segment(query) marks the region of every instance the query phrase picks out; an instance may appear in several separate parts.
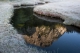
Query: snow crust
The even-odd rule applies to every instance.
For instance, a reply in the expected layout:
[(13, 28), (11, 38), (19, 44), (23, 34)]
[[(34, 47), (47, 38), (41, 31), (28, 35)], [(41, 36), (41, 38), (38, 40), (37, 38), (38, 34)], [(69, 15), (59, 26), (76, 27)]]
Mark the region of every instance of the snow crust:
[(0, 24), (5, 24), (9, 23), (9, 19), (12, 17), (14, 9), (12, 5), (6, 3), (4, 4), (0, 4)]
[(63, 19), (66, 20), (62, 23), (69, 25), (75, 25), (80, 27), (80, 0), (67, 0), (69, 1), (62, 0), (58, 1), (60, 2), (55, 2), (43, 5), (37, 6), (34, 8), (34, 12), (44, 15), (49, 15), (49, 14), (53, 16), (58, 16)]
[(5, 3), (3, 2), (8, 3), (14, 6), (20, 6), (22, 4), (27, 4), (25, 5), (29, 4), (27, 5), (32, 5), (40, 3), (44, 3), (42, 1), (38, 0), (4, 0), (0, 1), (0, 3)]

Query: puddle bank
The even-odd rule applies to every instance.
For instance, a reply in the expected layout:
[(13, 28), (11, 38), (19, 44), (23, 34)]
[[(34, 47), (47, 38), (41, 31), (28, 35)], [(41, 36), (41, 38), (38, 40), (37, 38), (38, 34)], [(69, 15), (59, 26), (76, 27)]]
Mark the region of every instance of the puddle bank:
[(49, 16), (41, 15), (34, 13), (33, 14), (33, 15), (40, 19), (45, 20), (51, 22), (62, 23), (65, 21), (60, 18), (58, 16), (57, 18), (55, 17), (53, 18)]
[(18, 34), (16, 30), (17, 29), (13, 29), (15, 28), (9, 23), (10, 21), (11, 16), (12, 17), (14, 13), (13, 14), (14, 9), (12, 5), (8, 4), (1, 4), (0, 7), (0, 53), (27, 53), (25, 52), (30, 53), (46, 53), (46, 51), (40, 50), (41, 51), (37, 50), (37, 48), (29, 46), (26, 44), (22, 36), (23, 35)]
[(55, 18), (59, 17), (65, 21), (63, 23), (67, 25), (74, 25), (80, 27), (80, 15), (79, 17), (80, 13), (80, 10), (79, 12), (80, 7), (79, 0), (75, 1), (70, 1), (72, 0), (68, 1), (64, 2), (66, 1), (64, 1), (52, 3), (47, 4), (38, 6), (35, 7), (33, 11), (38, 14), (48, 16), (54, 17), (52, 18), (57, 17)]

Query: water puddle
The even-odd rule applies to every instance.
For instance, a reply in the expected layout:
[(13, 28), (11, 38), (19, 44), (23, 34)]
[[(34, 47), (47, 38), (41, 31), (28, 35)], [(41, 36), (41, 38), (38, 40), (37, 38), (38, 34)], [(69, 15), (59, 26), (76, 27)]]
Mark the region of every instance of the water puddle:
[(33, 8), (28, 7), (30, 8), (25, 8), (15, 9), (14, 11), (14, 15), (11, 19), (11, 22), (10, 22), (13, 26), (18, 32), (19, 34), (23, 35), (24, 40), (25, 38), (26, 43), (28, 43), (35, 47), (39, 48), (37, 49), (42, 49), (48, 51), (52, 51), (58, 53), (77, 53), (75, 52), (79, 53), (80, 51), (80, 40), (79, 42), (80, 38), (80, 30), (79, 30), (80, 28), (73, 26), (69, 26), (61, 24), (63, 21), (63, 20), (54, 19), (49, 17), (48, 19), (48, 17), (40, 16), (37, 15), (33, 13)]

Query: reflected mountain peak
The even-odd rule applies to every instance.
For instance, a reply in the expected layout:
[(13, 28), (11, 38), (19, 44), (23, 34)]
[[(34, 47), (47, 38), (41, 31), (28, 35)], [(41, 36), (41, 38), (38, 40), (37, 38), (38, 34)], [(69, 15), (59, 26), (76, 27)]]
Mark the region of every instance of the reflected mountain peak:
[[(35, 27), (36, 31), (35, 32), (32, 36), (25, 35), (23, 36), (25, 40), (25, 41), (31, 44), (32, 44), (43, 47), (50, 46), (52, 43), (54, 41), (60, 37), (66, 30), (66, 28), (62, 26), (55, 27), (57, 28), (46, 26), (48, 27), (44, 26), (40, 26), (42, 27)], [(55, 24), (55, 26), (56, 26), (56, 25)]]

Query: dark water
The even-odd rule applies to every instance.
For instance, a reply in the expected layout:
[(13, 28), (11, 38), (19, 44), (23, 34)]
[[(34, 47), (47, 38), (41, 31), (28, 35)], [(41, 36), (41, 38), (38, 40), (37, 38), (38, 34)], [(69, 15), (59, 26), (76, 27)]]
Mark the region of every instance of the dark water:
[(18, 32), (20, 34), (22, 34), (26, 42), (33, 46), (34, 47), (38, 47), (36, 48), (48, 51), (53, 51), (55, 53), (80, 53), (80, 28), (73, 26), (69, 26), (61, 24), (64, 20), (58, 19), (55, 18), (55, 19), (48, 17), (41, 16), (34, 14), (32, 10), (34, 9), (32, 8), (20, 8), (22, 9), (17, 9), (14, 11), (14, 15), (11, 19), (11, 22), (10, 22), (13, 26)]

